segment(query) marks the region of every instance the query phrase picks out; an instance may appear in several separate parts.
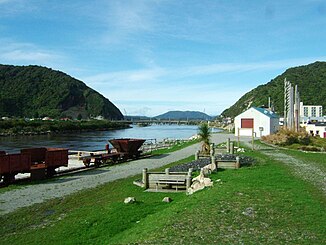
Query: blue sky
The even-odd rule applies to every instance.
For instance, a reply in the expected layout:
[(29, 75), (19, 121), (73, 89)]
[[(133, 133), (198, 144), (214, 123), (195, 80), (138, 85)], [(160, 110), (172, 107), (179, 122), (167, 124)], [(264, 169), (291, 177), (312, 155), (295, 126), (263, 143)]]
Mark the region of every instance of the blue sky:
[(271, 1), (257, 0), (139, 0), (132, 1), (126, 0), (115, 1), (111, 0), (0, 0), (0, 64), (27, 65), (31, 64), (45, 66), (62, 71), (82, 81), (108, 98), (124, 113), (131, 115), (141, 115), (154, 116), (170, 110), (194, 110), (203, 111), (211, 115), (217, 115), (236, 101), (245, 93), (258, 85), (266, 83), (290, 67), (326, 60), (326, 0), (275, 0)]

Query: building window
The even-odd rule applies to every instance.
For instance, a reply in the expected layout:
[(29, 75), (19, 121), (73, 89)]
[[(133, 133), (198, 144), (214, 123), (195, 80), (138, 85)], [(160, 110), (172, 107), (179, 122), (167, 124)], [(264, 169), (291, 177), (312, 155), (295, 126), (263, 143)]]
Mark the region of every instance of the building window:
[(311, 115), (312, 117), (316, 117), (316, 107), (312, 107), (311, 110)]
[(317, 130), (316, 133), (316, 135), (319, 135), (319, 130)]
[(322, 117), (322, 107), (319, 107), (319, 115), (317, 116)]
[(308, 107), (304, 107), (304, 116), (306, 117), (310, 116), (308, 114)]

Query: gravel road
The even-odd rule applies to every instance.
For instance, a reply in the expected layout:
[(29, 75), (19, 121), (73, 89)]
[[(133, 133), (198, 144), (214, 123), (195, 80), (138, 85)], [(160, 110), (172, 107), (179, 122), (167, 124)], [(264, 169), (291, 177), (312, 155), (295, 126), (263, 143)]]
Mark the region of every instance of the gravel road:
[[(53, 181), (49, 181), (35, 185), (29, 185), (21, 188), (8, 191), (0, 194), (0, 215), (12, 212), (21, 207), (25, 207), (51, 199), (65, 196), (84, 189), (92, 188), (105, 183), (135, 175), (141, 173), (144, 168), (152, 169), (157, 168), (182, 159), (194, 154), (200, 147), (199, 143), (175, 152), (157, 157), (142, 159), (130, 162), (109, 167), (105, 167), (98, 169), (80, 172), (67, 177), (58, 177), (53, 179)], [(229, 138), (235, 139), (233, 135), (229, 134), (212, 134), (212, 142), (216, 144), (224, 142)]]

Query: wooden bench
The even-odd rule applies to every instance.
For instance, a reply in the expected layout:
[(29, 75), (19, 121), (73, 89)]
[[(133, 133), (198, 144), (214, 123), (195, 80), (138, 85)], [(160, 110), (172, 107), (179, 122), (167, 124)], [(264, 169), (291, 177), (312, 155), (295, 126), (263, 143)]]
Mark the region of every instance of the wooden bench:
[(170, 172), (169, 169), (166, 169), (165, 172), (148, 172), (146, 168), (143, 171), (143, 186), (147, 189), (153, 189), (157, 191), (159, 190), (168, 189), (174, 189), (177, 191), (180, 189), (185, 189), (185, 190), (190, 187), (192, 178), (191, 177), (192, 169), (191, 169), (187, 172)]
[(185, 188), (186, 188), (186, 183), (187, 175), (161, 175), (157, 181), (155, 181), (156, 187), (157, 190), (158, 188), (158, 186), (161, 185), (168, 187), (170, 189), (175, 188), (177, 192), (178, 188), (178, 187)]

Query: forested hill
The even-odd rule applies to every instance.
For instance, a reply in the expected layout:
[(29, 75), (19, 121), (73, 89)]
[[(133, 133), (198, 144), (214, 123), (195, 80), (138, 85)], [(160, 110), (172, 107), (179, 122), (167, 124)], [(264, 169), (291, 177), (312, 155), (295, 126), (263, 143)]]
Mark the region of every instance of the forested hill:
[(210, 120), (213, 118), (208, 115), (202, 112), (196, 111), (170, 111), (163, 114), (157, 116), (154, 118), (161, 119), (165, 119), (170, 120), (168, 119), (175, 120)]
[(27, 117), (42, 117), (47, 116), (56, 118), (60, 117), (83, 118), (95, 117), (100, 115), (108, 119), (122, 119), (123, 116), (118, 108), (106, 98), (94, 90), (90, 88), (84, 83), (62, 72), (53, 70), (49, 68), (38, 66), (22, 66), (0, 65), (0, 117), (6, 116)]
[(236, 103), (229, 108), (223, 111), (221, 115), (234, 117), (248, 108), (252, 106), (260, 106), (264, 105), (267, 106), (268, 102), (268, 97), (270, 97), (276, 111), (281, 115), (283, 115), (284, 101), (284, 80), (285, 78), (294, 85), (297, 84), (300, 93), (301, 101), (306, 105), (322, 105), (325, 111), (326, 107), (326, 62), (316, 62), (311, 64), (288, 69), (282, 74), (273, 79), (269, 82), (267, 84), (261, 85), (242, 96)]

